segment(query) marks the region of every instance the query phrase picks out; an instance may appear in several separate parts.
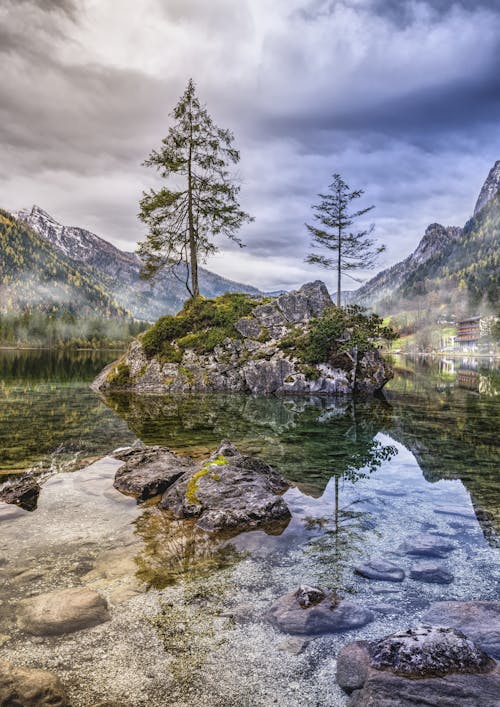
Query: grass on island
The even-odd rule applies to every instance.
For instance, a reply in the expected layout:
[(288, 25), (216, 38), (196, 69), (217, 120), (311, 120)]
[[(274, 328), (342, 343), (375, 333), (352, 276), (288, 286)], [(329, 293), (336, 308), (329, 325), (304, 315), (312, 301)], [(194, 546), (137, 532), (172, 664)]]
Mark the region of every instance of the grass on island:
[(163, 362), (180, 363), (185, 350), (190, 349), (200, 354), (211, 352), (227, 338), (242, 338), (233, 325), (240, 319), (250, 315), (254, 307), (265, 302), (264, 298), (257, 298), (241, 293), (227, 293), (214, 299), (206, 299), (201, 296), (187, 301), (183, 308), (178, 314), (161, 317), (155, 324), (142, 335), (141, 342), (146, 355), (151, 358), (156, 356)]

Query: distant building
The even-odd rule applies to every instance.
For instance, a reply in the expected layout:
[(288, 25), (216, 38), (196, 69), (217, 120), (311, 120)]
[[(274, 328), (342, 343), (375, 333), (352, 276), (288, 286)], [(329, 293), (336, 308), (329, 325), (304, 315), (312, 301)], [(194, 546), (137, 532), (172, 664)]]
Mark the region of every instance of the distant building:
[(476, 346), (482, 334), (481, 319), (480, 315), (457, 321), (457, 332), (455, 341), (460, 346)]
[(464, 367), (458, 370), (456, 380), (459, 387), (475, 392), (479, 392), (480, 379), (480, 375), (478, 371), (473, 369)]

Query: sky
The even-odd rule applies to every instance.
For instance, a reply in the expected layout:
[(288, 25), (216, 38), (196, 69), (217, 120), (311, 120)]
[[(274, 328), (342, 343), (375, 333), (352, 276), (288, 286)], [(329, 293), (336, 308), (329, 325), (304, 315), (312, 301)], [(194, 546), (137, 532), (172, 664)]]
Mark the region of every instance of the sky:
[[(500, 153), (500, 0), (141, 0), (0, 0), (0, 150), (0, 206), (13, 211), (36, 203), (64, 224), (85, 227), (125, 250), (133, 250), (146, 233), (136, 216), (142, 191), (160, 185), (159, 176), (141, 164), (167, 133), (170, 112), (192, 76), (199, 96), (218, 125), (232, 130), (242, 157), (235, 174), (241, 185), (241, 205), (256, 218), (239, 233), (247, 247), (240, 249), (229, 241), (219, 241), (220, 251), (206, 267), (225, 276), (269, 290), (287, 289), (319, 277), (334, 288), (335, 275), (303, 262), (310, 249), (306, 226), (319, 191), (324, 191), (337, 171), (353, 189), (365, 190), (359, 206), (376, 205), (369, 218), (379, 242), (387, 245), (374, 270), (354, 273), (362, 281), (413, 252), (429, 222), (462, 226), (471, 214), (482, 183)], [(344, 289), (355, 289), (359, 283), (346, 278)]]

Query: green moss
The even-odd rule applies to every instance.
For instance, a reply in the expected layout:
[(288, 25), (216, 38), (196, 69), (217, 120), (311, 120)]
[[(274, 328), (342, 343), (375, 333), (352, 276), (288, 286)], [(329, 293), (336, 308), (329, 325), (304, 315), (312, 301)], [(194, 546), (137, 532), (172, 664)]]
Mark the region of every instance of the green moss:
[(229, 464), (227, 460), (223, 455), (218, 455), (216, 459), (206, 462), (191, 478), (188, 483), (185, 496), (188, 502), (193, 505), (197, 505), (199, 501), (197, 497), (198, 483), (201, 478), (210, 474), (214, 480), (220, 480), (220, 475), (216, 474), (212, 469), (213, 466), (221, 466)]
[(266, 343), (271, 340), (271, 336), (268, 328), (266, 327), (262, 327), (258, 337), (257, 336), (257, 340), (261, 343)]
[(179, 374), (179, 375), (183, 376), (188, 383), (193, 383), (195, 380), (195, 375), (192, 370), (186, 367), (182, 366), (180, 366), (178, 370)]
[(208, 353), (223, 342), (225, 338), (242, 338), (233, 325), (241, 318), (250, 315), (254, 307), (264, 300), (240, 293), (227, 293), (214, 299), (199, 297), (187, 301), (182, 310), (176, 315), (167, 315), (161, 318), (143, 334), (141, 340), (144, 351), (148, 357), (158, 356), (162, 361), (180, 363), (184, 350), (192, 349), (199, 353)]
[(311, 365), (302, 364), (298, 366), (298, 370), (303, 373), (306, 379), (310, 381), (316, 380), (320, 377), (320, 373), (316, 367)]
[(131, 384), (130, 367), (123, 362), (119, 362), (114, 368), (107, 376), (107, 380), (110, 385), (117, 387), (125, 387)]

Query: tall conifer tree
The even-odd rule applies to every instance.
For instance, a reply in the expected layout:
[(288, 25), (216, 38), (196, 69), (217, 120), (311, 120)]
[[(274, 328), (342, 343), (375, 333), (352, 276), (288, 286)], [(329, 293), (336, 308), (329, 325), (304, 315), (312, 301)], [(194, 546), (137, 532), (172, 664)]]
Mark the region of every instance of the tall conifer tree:
[(328, 194), (317, 194), (321, 200), (319, 204), (313, 206), (315, 225), (305, 224), (312, 237), (311, 247), (337, 253), (333, 256), (317, 253), (311, 253), (306, 257), (306, 262), (317, 264), (326, 269), (335, 269), (337, 273), (337, 305), (341, 307), (341, 280), (343, 272), (361, 268), (366, 269), (373, 267), (377, 256), (385, 250), (385, 246), (377, 246), (375, 240), (371, 236), (374, 227), (359, 231), (350, 231), (355, 220), (372, 210), (373, 206), (355, 211), (350, 210), (351, 202), (361, 197), (365, 193), (361, 190), (352, 191), (339, 174), (334, 174), (332, 183), (328, 186)]
[(197, 97), (194, 81), (190, 79), (183, 95), (171, 113), (174, 122), (158, 151), (153, 150), (144, 164), (156, 168), (167, 183), (162, 189), (144, 192), (141, 200), (139, 217), (149, 228), (146, 240), (139, 244), (138, 252), (144, 262), (144, 275), (152, 278), (161, 268), (168, 267), (178, 276), (178, 266), (184, 264), (186, 271), (186, 287), (192, 298), (199, 295), (198, 263), (218, 250), (213, 238), (223, 235), (243, 246), (237, 234), (242, 224), (253, 219), (240, 208), (238, 201), (239, 187), (229, 172), (229, 166), (239, 163), (240, 155), (233, 145), (234, 137), (231, 131), (217, 127)]

